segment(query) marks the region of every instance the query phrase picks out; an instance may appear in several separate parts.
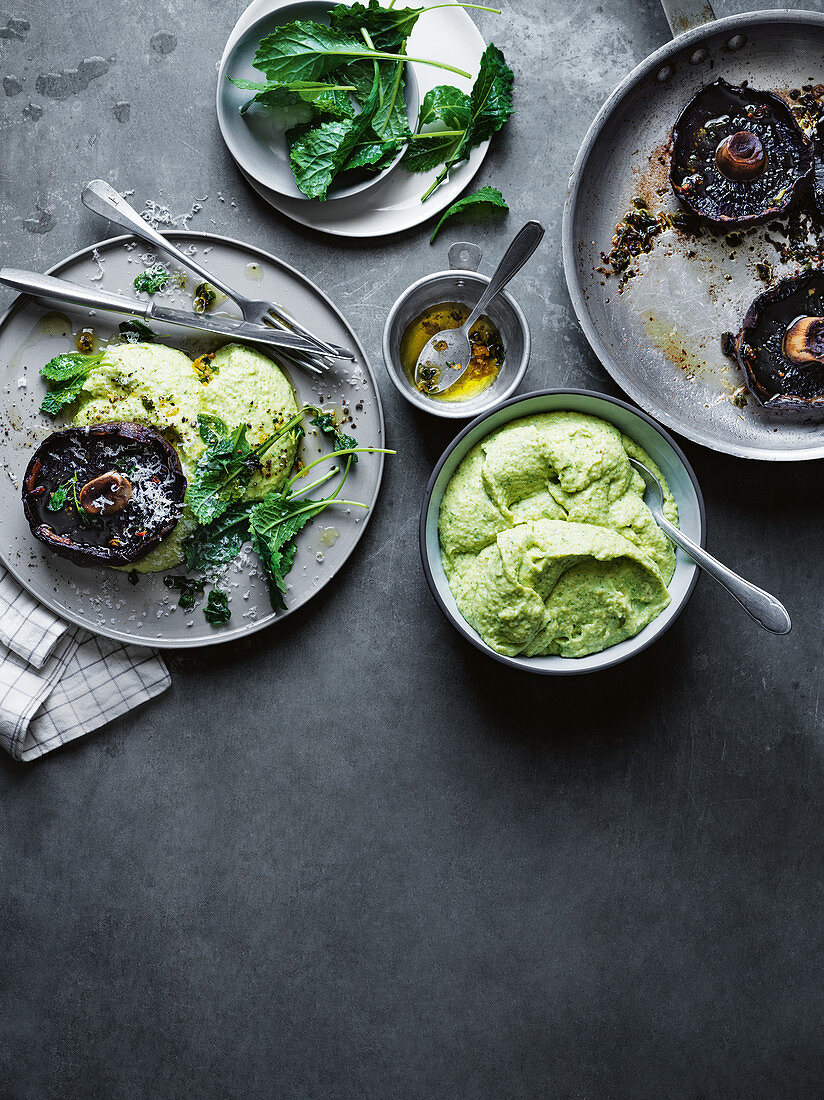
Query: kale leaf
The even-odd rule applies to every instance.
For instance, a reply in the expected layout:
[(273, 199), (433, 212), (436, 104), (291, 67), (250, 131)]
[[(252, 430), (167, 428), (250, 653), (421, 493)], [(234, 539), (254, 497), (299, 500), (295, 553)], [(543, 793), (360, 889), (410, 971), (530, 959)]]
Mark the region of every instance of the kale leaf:
[(310, 519), (327, 506), (328, 501), (313, 501), (292, 497), (280, 492), (271, 492), (253, 510), (250, 517), (250, 528), (253, 546), (264, 567), (272, 608), (285, 609), (286, 576), (292, 567), (296, 550), (295, 538)]
[(187, 569), (191, 571), (212, 572), (219, 566), (233, 561), (239, 553), (244, 543), (249, 537), (249, 516), (254, 505), (247, 502), (239, 502), (229, 505), (223, 513), (211, 522), (196, 529), (194, 533), (183, 541), (183, 550)]
[(252, 476), (261, 466), (257, 453), (251, 449), (246, 439), (246, 425), (240, 425), (230, 435), (222, 436), (213, 433), (205, 449), (199, 457), (194, 474), (187, 487), (186, 500), (199, 524), (208, 524), (222, 515), (230, 504), (241, 499), (245, 493)]
[(104, 352), (93, 355), (85, 355), (81, 353), (63, 353), (56, 356), (46, 363), (40, 370), (40, 375), (47, 379), (48, 390), (41, 403), (40, 410), (49, 415), (56, 415), (62, 408), (71, 403), (78, 397), (88, 376), (97, 364), (102, 360)]
[(509, 208), (500, 191), (492, 186), (484, 186), (477, 191), (465, 196), (454, 203), (447, 209), (438, 222), (430, 238), (430, 243), (434, 242), (436, 236), (446, 220), (457, 214), (461, 214), (468, 210), (475, 212), (478, 208), (497, 209), (507, 211)]
[(205, 619), (214, 627), (223, 625), (228, 622), (231, 617), (231, 612), (228, 606), (228, 596), (226, 592), (218, 589), (213, 589), (209, 594), (204, 612)]
[(180, 575), (166, 575), (163, 580), (166, 587), (180, 592), (178, 606), (186, 610), (192, 610), (204, 592), (205, 586), (204, 581), (194, 578), (190, 578)]
[[(335, 421), (334, 416), (331, 412), (319, 412), (309, 423), (317, 428), (322, 432), (332, 437), (333, 449), (337, 451), (357, 447), (358, 443), (354, 437), (344, 434), (339, 428)], [(354, 464), (358, 461), (357, 455), (353, 454), (349, 456)]]
[(156, 263), (151, 267), (138, 274), (133, 281), (133, 285), (138, 292), (146, 292), (151, 295), (163, 289), (170, 279), (170, 274), (162, 263)]
[(359, 36), (362, 28), (368, 33), (376, 50), (395, 53), (400, 52), (424, 8), (408, 8), (398, 9), (382, 7), (377, 0), (369, 0), (368, 5), (357, 2), (350, 5), (340, 4), (331, 9), (330, 16), (330, 26), (338, 33), (355, 37)]

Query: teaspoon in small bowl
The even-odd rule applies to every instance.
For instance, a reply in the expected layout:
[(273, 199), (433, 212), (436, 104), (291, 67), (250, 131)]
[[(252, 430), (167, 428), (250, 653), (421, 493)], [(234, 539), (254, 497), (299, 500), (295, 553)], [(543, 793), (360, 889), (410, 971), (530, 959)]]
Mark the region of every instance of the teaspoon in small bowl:
[(470, 329), (489, 304), (531, 257), (544, 235), (544, 228), (539, 222), (532, 220), (525, 224), (512, 241), (480, 298), (461, 327), (450, 329), (444, 329), (432, 336), (422, 350), (416, 363), (414, 377), (416, 385), (428, 395), (443, 393), (457, 382), (467, 370), (471, 359)]

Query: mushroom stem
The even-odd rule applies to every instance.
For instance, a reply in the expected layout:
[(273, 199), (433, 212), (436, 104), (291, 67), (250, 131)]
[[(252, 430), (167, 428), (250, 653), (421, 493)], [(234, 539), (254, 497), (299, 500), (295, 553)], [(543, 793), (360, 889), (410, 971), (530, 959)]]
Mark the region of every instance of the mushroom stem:
[(755, 134), (748, 131), (740, 131), (726, 137), (717, 147), (715, 157), (716, 166), (725, 177), (734, 181), (742, 181), (749, 180), (761, 174), (766, 166), (766, 152), (760, 138)]
[(787, 359), (796, 364), (818, 363), (824, 366), (824, 317), (802, 316), (790, 323), (785, 332), (784, 339), (784, 353)]
[(132, 495), (132, 485), (126, 476), (117, 471), (110, 471), (87, 482), (81, 489), (78, 495), (80, 504), (84, 511), (91, 515), (107, 515), (117, 513), (125, 507)]

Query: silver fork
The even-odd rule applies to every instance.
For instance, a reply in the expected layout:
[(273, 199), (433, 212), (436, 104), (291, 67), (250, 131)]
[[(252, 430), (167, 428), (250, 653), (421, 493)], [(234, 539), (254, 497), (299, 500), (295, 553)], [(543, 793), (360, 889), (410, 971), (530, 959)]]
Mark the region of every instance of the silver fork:
[(168, 239), (146, 222), (107, 181), (100, 179), (89, 182), (82, 192), (81, 199), (89, 209), (126, 229), (175, 258), (183, 265), (194, 271), (211, 285), (217, 288), (238, 306), (246, 322), (294, 331), (317, 345), (319, 362), (315, 362), (307, 355), (293, 353), (289, 358), (317, 373), (327, 365), (323, 360), (324, 356), (333, 356), (354, 361), (355, 356), (347, 350), (328, 343), (306, 329), (284, 311), (269, 301), (250, 299), (230, 286), (212, 271), (204, 267), (193, 257), (181, 251)]
[(653, 473), (641, 463), (630, 457), (630, 463), (643, 479), (646, 491), (644, 499), (658, 525), (669, 539), (684, 550), (696, 564), (711, 576), (729, 592), (752, 618), (768, 631), (781, 635), (788, 634), (791, 629), (791, 619), (784, 605), (775, 597), (742, 578), (699, 546), (668, 520), (663, 511), (664, 500), (662, 486)]

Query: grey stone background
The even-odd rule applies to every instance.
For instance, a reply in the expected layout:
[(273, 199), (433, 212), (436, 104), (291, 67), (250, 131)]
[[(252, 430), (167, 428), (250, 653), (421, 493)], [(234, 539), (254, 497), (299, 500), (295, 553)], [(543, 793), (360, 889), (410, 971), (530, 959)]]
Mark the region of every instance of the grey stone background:
[[(191, 227), (236, 236), (275, 251), (321, 283), (353, 322), (374, 362), (397, 458), (390, 460), (376, 517), (347, 570), (300, 614), (240, 645), (169, 657), (174, 687), (147, 707), (31, 767), (0, 760), (0, 1094), (4, 1097), (762, 1097), (822, 1094), (824, 743), (818, 705), (822, 688), (822, 466), (750, 464), (685, 445), (706, 493), (711, 549), (786, 600), (796, 625), (788, 639), (768, 637), (706, 579), (664, 641), (631, 663), (596, 678), (557, 681), (519, 675), (482, 658), (443, 621), (425, 586), (417, 553), (416, 524), (424, 482), (453, 429), (413, 414), (389, 384), (379, 355), (382, 318), (408, 282), (441, 265), (453, 231), (430, 249), (427, 226), (389, 241), (338, 242), (292, 226), (247, 189), (221, 143), (213, 113), (215, 65), (244, 0), (23, 1), (0, 14), (0, 218), (3, 263), (42, 269), (106, 233), (77, 200), (83, 183), (98, 175), (181, 212), (208, 195)], [(568, 172), (587, 125), (616, 81), (669, 36), (656, 0), (514, 0), (502, 18), (476, 13), (484, 34), (502, 47), (516, 70), (518, 111), (477, 178), (502, 187), (513, 209), (506, 223), (469, 232), (487, 251), (487, 271), (520, 221), (537, 215), (549, 230), (543, 250), (512, 286), (531, 322), (535, 352), (525, 388), (570, 384), (617, 392), (577, 331), (563, 281), (559, 228)], [(739, 0), (715, 4), (719, 16), (748, 7)]]

